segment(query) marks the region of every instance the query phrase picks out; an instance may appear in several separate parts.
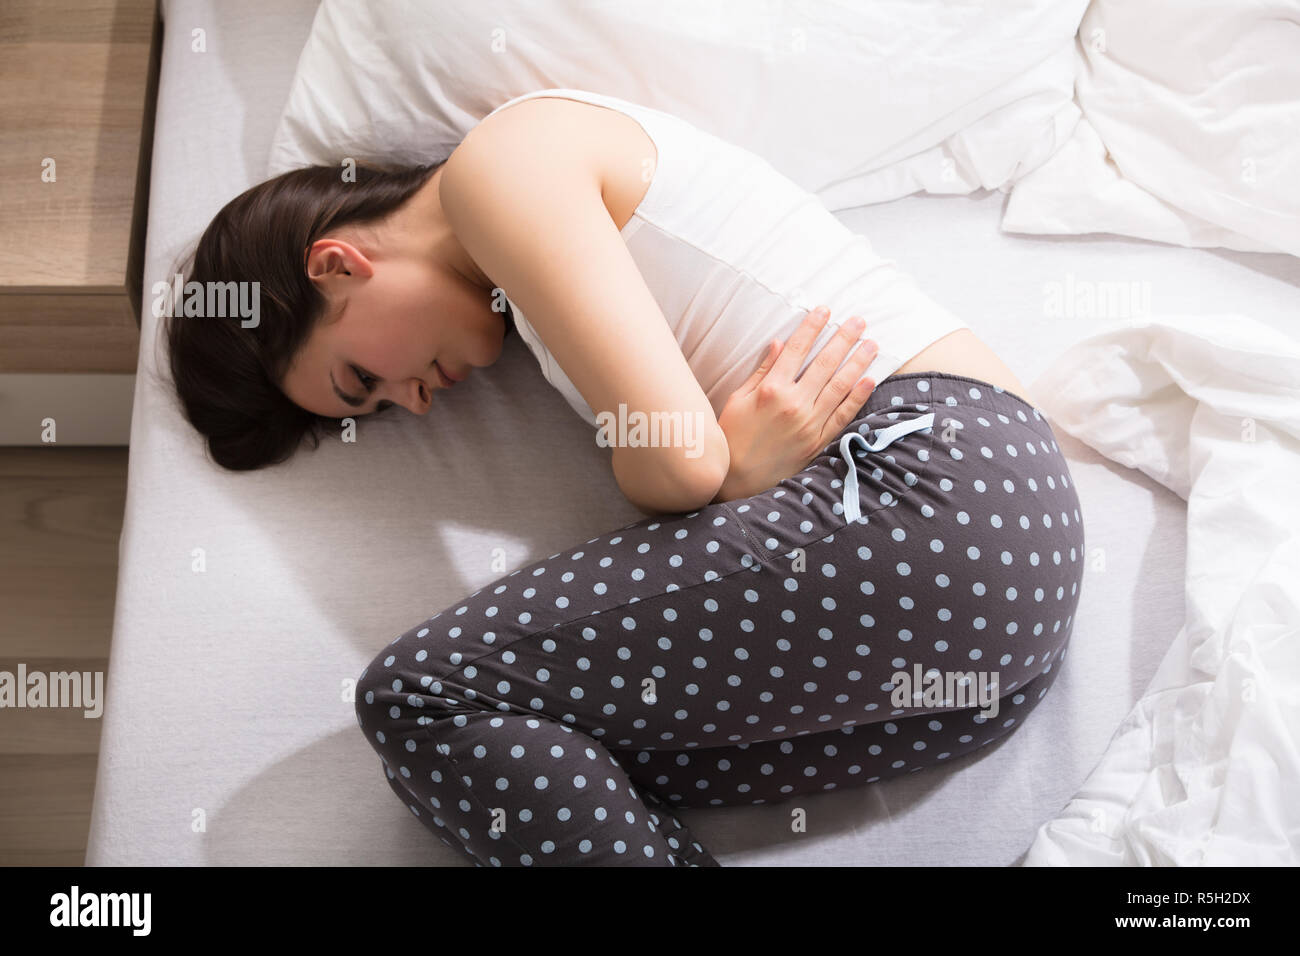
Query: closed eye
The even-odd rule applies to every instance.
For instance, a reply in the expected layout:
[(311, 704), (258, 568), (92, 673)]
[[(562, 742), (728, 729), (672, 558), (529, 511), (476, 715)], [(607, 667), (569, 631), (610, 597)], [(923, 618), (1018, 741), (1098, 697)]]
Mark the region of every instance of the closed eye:
[[(361, 383), (366, 393), (369, 394), (373, 391), (376, 383), (380, 381), (377, 377), (363, 371), (355, 365), (349, 364), (350, 369)], [(392, 407), (394, 403), (388, 400), (382, 400), (376, 405), (375, 412), (380, 412)]]
[(353, 364), (350, 367), (368, 394), (372, 390), (375, 380), (374, 378), (364, 373)]

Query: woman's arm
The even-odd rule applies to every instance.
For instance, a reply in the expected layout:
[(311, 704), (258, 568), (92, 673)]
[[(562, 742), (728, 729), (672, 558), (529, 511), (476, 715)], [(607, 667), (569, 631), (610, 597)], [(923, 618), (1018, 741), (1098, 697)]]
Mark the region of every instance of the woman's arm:
[(685, 512), (704, 506), (714, 497), (728, 472), (729, 456), (725, 434), (602, 200), (599, 156), (585, 137), (527, 111), (513, 111), (513, 123), (483, 124), (473, 129), (445, 163), (439, 193), (444, 212), (465, 250), (489, 278), (512, 296), (594, 413), (618, 413), (620, 402), (628, 411), (672, 413), (694, 416), (700, 438), (697, 458), (689, 447), (614, 447), (611, 466), (625, 496), (648, 514)]

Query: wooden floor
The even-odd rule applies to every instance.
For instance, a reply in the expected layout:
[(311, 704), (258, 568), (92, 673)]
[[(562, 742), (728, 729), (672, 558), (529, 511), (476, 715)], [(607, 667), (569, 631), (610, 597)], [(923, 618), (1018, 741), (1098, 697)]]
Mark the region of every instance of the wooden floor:
[[(19, 662), (29, 671), (102, 671), (105, 697), (110, 692), (107, 676), (117, 572), (118, 546), (126, 492), (127, 448), (45, 447), (0, 447), (0, 671), (17, 674)], [(100, 737), (100, 719), (87, 719), (79, 708), (7, 708), (0, 709), (0, 865), (80, 865), (84, 863)]]

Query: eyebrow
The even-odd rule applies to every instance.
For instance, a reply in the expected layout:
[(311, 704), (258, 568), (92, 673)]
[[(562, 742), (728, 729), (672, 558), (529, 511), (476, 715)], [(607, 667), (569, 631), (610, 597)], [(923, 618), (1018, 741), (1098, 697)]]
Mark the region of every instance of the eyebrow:
[(335, 394), (350, 406), (355, 407), (359, 407), (365, 404), (366, 399), (365, 395), (359, 398), (344, 393), (339, 387), (333, 378), (332, 369), (329, 372), (329, 377)]

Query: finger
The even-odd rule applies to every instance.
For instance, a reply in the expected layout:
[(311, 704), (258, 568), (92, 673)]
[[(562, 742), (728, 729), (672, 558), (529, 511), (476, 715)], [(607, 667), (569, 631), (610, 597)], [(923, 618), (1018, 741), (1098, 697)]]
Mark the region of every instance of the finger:
[(858, 341), (853, 352), (818, 395), (813, 405), (813, 413), (817, 420), (823, 420), (830, 417), (861, 377), (878, 353), (878, 344), (871, 339)]
[(861, 380), (864, 372), (878, 354), (878, 345), (872, 340), (860, 340), (849, 358), (822, 390), (813, 406), (815, 420), (829, 419)]
[(865, 325), (864, 321), (858, 316), (853, 316), (836, 330), (835, 334), (826, 342), (801, 375), (797, 383), (802, 393), (812, 402), (818, 397), (857, 340)]
[(829, 310), (823, 305), (809, 313), (791, 336), (787, 340), (770, 374), (782, 381), (793, 383), (795, 376), (801, 368), (804, 358), (829, 318)]
[(769, 345), (768, 350), (762, 363), (742, 384), (737, 391), (742, 394), (752, 392), (772, 368), (782, 347), (780, 340), (774, 339)]
[(832, 412), (821, 435), (820, 442), (823, 448), (837, 437), (844, 429), (856, 419), (877, 384), (869, 377), (863, 377), (853, 386), (843, 400)]

